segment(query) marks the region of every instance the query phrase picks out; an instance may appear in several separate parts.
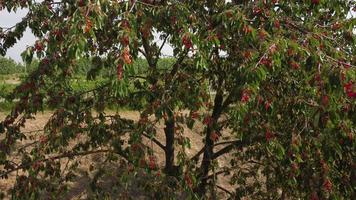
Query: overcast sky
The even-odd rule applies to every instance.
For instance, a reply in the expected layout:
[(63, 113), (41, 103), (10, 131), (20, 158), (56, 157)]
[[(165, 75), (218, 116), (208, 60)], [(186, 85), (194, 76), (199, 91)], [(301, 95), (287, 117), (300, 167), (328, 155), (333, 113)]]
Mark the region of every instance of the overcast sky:
[[(10, 57), (18, 62), (22, 61), (20, 54), (26, 49), (26, 46), (34, 44), (35, 38), (34, 36), (29, 29), (28, 27), (21, 40), (16, 43), (12, 48), (8, 49), (6, 57)], [(14, 12), (10, 13), (4, 10), (0, 11), (0, 27), (10, 27), (21, 21), (22, 18), (26, 15), (27, 11), (28, 10), (18, 10), (15, 14)]]
[[(28, 27), (21, 40), (16, 43), (12, 48), (8, 49), (6, 56), (11, 58), (18, 62), (22, 62), (22, 60), (20, 54), (25, 50), (27, 46), (32, 45), (33, 45), (36, 39), (29, 29)], [(5, 10), (0, 11), (0, 27), (10, 27), (21, 21), (22, 18), (26, 15), (27, 11), (27, 10), (23, 9), (19, 9), (16, 13), (14, 12), (9, 13)], [(172, 54), (172, 49), (171, 47), (166, 45), (162, 50), (163, 55), (171, 56), (173, 53)], [(350, 14), (349, 12), (350, 17), (355, 17), (356, 13), (351, 11)], [(160, 43), (159, 40), (158, 43)]]

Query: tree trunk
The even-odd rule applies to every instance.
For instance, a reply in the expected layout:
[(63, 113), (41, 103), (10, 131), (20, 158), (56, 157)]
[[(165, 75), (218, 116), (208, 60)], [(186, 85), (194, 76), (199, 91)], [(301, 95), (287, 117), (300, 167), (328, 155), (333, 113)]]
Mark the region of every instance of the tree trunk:
[(170, 113), (167, 120), (165, 122), (165, 126), (164, 130), (166, 139), (165, 156), (165, 173), (168, 175), (173, 176), (174, 174), (174, 131), (175, 123), (173, 115)]
[(212, 131), (210, 127), (208, 129), (207, 127), (205, 142), (205, 148), (202, 162), (201, 167), (201, 178), (202, 178), (198, 186), (198, 194), (202, 197), (205, 193), (207, 183), (207, 179), (211, 162), (212, 161), (213, 151), (213, 142), (210, 138), (211, 132)]
[(218, 91), (215, 97), (214, 102), (214, 107), (213, 112), (211, 117), (212, 121), (211, 125), (208, 125), (206, 131), (205, 143), (203, 159), (201, 165), (201, 175), (200, 173), (201, 180), (198, 186), (197, 191), (200, 196), (204, 195), (206, 191), (206, 187), (208, 179), (209, 170), (213, 159), (213, 151), (214, 143), (211, 139), (211, 134), (214, 130), (214, 126), (217, 122), (221, 114), (222, 110), (223, 97), (223, 93), (222, 91)]

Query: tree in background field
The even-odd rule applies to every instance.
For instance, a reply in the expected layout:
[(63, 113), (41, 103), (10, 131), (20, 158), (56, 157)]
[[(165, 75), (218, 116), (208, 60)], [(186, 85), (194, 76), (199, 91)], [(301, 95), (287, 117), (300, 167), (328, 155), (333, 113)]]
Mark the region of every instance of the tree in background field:
[(15, 62), (14, 60), (3, 57), (0, 57), (0, 75), (4, 75), (18, 73), (23, 73), (24, 71), (24, 67), (21, 65)]
[[(30, 0), (7, 0), (0, 2), (0, 8), (14, 10), (22, 6), (29, 9), (28, 15), (12, 29), (0, 33), (0, 49), (3, 54), (21, 37), (27, 25), (38, 38), (33, 47), (29, 47), (23, 55), (25, 61), (30, 62), (35, 54), (40, 58), (39, 66), (14, 92), (13, 97), (20, 100), (14, 109), (0, 125), (1, 138), (0, 147), (0, 176), (6, 178), (11, 173), (21, 170), (28, 173), (18, 173), (16, 183), (10, 193), (13, 197), (32, 198), (63, 195), (69, 182), (75, 179), (74, 169), (78, 168), (80, 156), (102, 153), (103, 164), (113, 163), (121, 169), (109, 193), (100, 187), (100, 182), (112, 174), (112, 170), (93, 165), (88, 171), (94, 170), (91, 186), (94, 197), (121, 195), (121, 199), (133, 195), (132, 188), (147, 192), (147, 198), (163, 199), (174, 198), (220, 198), (220, 190), (232, 199), (247, 197), (255, 199), (350, 199), (355, 198), (355, 151), (355, 33), (355, 19), (346, 17), (356, 2), (349, 0), (266, 0), (226, 2), (222, 0), (163, 0), (159, 1), (71, 0), (34, 2)], [(28, 137), (19, 128), (43, 109), (45, 105), (55, 109), (39, 139), (29, 149), (14, 148), (17, 142)], [(75, 74), (78, 61), (86, 56), (92, 59), (92, 65), (87, 74), (88, 80), (96, 80), (103, 70), (107, 70), (104, 82), (85, 92), (77, 92), (71, 87), (70, 80)], [(138, 103), (139, 120), (131, 120), (104, 110), (111, 105), (124, 106)], [(202, 149), (192, 156), (188, 154), (192, 139), (185, 134), (187, 129), (193, 129), (203, 142)], [(162, 61), (162, 49), (165, 44), (172, 46), (175, 59)], [(153, 150), (153, 145), (164, 152), (164, 166), (157, 164), (158, 152)], [(164, 142), (157, 140), (157, 125), (164, 124)], [(229, 176), (230, 191), (218, 184), (222, 176)], [(21, 161), (13, 162), (10, 157), (16, 153), (21, 156)], [(143, 177), (144, 182), (139, 185), (132, 182)], [(147, 63), (146, 67), (137, 67), (136, 63)], [(220, 162), (223, 156), (229, 162)], [(152, 145), (146, 145), (147, 139)], [(198, 131), (195, 124), (200, 124)]]

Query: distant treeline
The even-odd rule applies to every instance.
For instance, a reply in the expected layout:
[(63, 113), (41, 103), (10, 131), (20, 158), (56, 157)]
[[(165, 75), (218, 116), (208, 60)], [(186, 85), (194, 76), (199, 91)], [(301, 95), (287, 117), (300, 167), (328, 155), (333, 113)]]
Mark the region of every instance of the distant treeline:
[(16, 63), (13, 59), (2, 57), (0, 55), (0, 75), (6, 75), (10, 74), (23, 73), (25, 72), (25, 68), (22, 64), (18, 63)]
[[(106, 59), (101, 59), (98, 65), (98, 58), (83, 58), (76, 61), (73, 70), (74, 76), (71, 83), (71, 86), (74, 91), (86, 91), (96, 87), (100, 83), (111, 74), (115, 75), (117, 70), (116, 66), (107, 66), (105, 60)], [(0, 57), (0, 112), (9, 111), (14, 106), (15, 102), (4, 101), (7, 98), (18, 84), (20, 80), (26, 77), (28, 73), (35, 70), (39, 65), (39, 59), (34, 59), (31, 64), (27, 65), (20, 63), (15, 62), (14, 60), (10, 58)], [(133, 63), (133, 67), (129, 67), (139, 73), (144, 74), (148, 71), (148, 64), (146, 60), (142, 58), (137, 58)], [(163, 58), (158, 61), (158, 68), (163, 70), (168, 69), (175, 63), (175, 58)], [(87, 79), (88, 76), (89, 78), (92, 71), (95, 75), (95, 70), (99, 70), (100, 72), (98, 76), (95, 80)], [(135, 109), (141, 107), (144, 102), (133, 105), (130, 104), (127, 108), (119, 108), (122, 109)], [(114, 107), (110, 107), (110, 109), (114, 109), (115, 105)]]
[[(15, 62), (13, 59), (9, 58), (1, 57), (0, 55), (0, 75), (8, 75), (13, 74), (28, 73), (36, 69), (39, 64), (39, 60), (34, 59), (31, 64), (27, 65), (20, 63)], [(75, 75), (86, 76), (90, 70), (96, 69), (96, 63), (95, 58), (81, 58), (76, 62), (74, 68), (73, 66), (73, 71)], [(136, 69), (144, 73), (148, 69), (148, 64), (146, 60), (141, 58), (137, 58), (133, 64)], [(175, 59), (173, 58), (163, 58), (158, 61), (158, 67), (162, 69), (166, 69), (170, 67), (174, 63)], [(100, 70), (102, 75), (106, 75), (111, 72), (116, 71), (115, 66), (103, 66)], [(105, 65), (105, 62), (102, 63)]]

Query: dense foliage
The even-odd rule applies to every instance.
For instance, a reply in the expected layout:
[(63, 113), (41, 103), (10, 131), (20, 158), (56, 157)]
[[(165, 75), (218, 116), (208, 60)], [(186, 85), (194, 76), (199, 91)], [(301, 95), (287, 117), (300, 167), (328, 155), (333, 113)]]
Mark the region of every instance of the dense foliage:
[[(39, 65), (13, 93), (13, 99), (20, 99), (16, 106), (0, 125), (0, 176), (7, 178), (9, 174), (21, 170), (26, 173), (18, 173), (15, 186), (9, 193), (14, 197), (26, 198), (55, 197), (65, 194), (68, 184), (75, 179), (74, 169), (80, 168), (80, 157), (92, 154), (101, 154), (102, 162), (86, 170), (93, 174), (91, 181), (92, 198), (109, 197), (133, 197), (140, 193), (156, 199), (181, 198), (221, 198), (220, 192), (233, 199), (248, 197), (255, 199), (354, 199), (356, 186), (355, 99), (355, 19), (347, 16), (356, 3), (350, 0), (235, 0), (231, 1), (217, 0), (132, 0), (128, 1), (106, 0), (48, 0), (38, 3), (28, 0), (0, 0), (0, 8), (13, 10), (23, 6), (29, 9), (28, 15), (12, 29), (0, 32), (0, 52), (5, 53), (21, 36), (27, 25), (39, 40), (23, 54), (24, 60), (30, 62), (35, 54), (41, 59)], [(39, 139), (28, 148), (13, 148), (17, 142), (28, 137), (20, 128), (46, 106), (55, 110)], [(103, 80), (84, 92), (75, 91), (71, 83), (79, 59), (91, 57), (93, 64), (87, 72), (87, 80), (102, 79), (101, 73), (107, 69)], [(108, 113), (104, 110), (112, 105), (123, 106), (137, 103), (140, 119), (134, 120), (122, 117), (119, 113)], [(192, 137), (187, 135), (187, 129), (195, 130), (194, 137), (202, 137), (202, 149), (189, 155)], [(174, 59), (160, 66), (159, 62), (164, 44), (169, 44), (173, 49)], [(109, 177), (115, 177), (108, 192), (100, 183)], [(229, 190), (219, 185), (224, 175), (229, 178)], [(158, 165), (158, 148), (164, 153), (164, 165)], [(146, 68), (135, 68), (134, 61), (148, 63)], [(165, 141), (157, 140), (162, 123)], [(11, 161), (13, 154), (20, 155), (21, 160)], [(106, 166), (110, 163), (119, 168), (115, 171)]]

